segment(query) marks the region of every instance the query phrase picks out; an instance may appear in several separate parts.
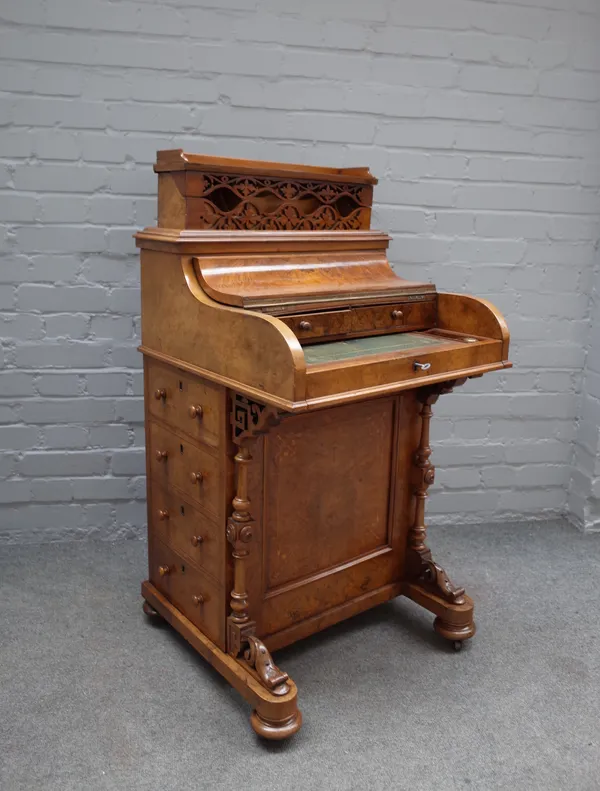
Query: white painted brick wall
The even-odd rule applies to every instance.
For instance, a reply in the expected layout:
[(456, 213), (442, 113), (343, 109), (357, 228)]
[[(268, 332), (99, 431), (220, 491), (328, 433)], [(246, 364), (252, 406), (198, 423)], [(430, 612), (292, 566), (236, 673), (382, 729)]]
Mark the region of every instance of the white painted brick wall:
[(139, 330), (138, 264), (131, 233), (155, 221), (156, 178), (151, 167), (158, 148), (183, 147), (196, 152), (342, 166), (368, 164), (380, 179), (374, 225), (392, 232), (391, 258), (399, 274), (434, 280), (439, 288), (487, 296), (503, 310), (512, 329), (514, 371), (489, 375), (438, 402), (433, 434), (438, 477), (430, 502), (431, 520), (452, 522), (542, 517), (571, 510), (582, 518), (588, 495), (600, 499), (597, 419), (600, 388), (598, 345), (590, 334), (595, 247), (600, 233), (600, 0), (195, 0), (0, 0), (0, 440), (0, 538), (6, 541), (139, 534), (145, 518)]

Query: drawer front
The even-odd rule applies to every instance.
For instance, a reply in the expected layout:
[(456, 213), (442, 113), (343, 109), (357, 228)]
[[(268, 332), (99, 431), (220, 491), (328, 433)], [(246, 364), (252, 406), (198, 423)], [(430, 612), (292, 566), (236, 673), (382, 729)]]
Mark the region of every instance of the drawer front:
[(402, 329), (412, 329), (433, 326), (435, 318), (435, 310), (433, 301), (417, 303), (400, 303), (381, 306), (373, 306), (353, 309), (352, 332), (357, 333), (367, 333), (371, 331), (396, 331)]
[(224, 583), (225, 565), (225, 533), (224, 526), (220, 526), (173, 491), (167, 492), (157, 485), (153, 485), (151, 493), (151, 511), (149, 517), (150, 528), (156, 539), (167, 545), (177, 553), (186, 556), (200, 568), (212, 576), (217, 582)]
[(185, 557), (179, 555), (164, 544), (152, 538), (149, 544), (149, 578), (153, 585), (162, 593), (196, 626), (224, 650), (225, 616), (225, 594), (220, 592), (217, 586)]
[(281, 318), (293, 331), (300, 340), (306, 339), (345, 334), (351, 331), (352, 321), (352, 312), (348, 309), (336, 311), (329, 311), (320, 313), (292, 315)]
[(199, 505), (202, 510), (218, 517), (220, 513), (222, 486), (222, 478), (220, 461), (187, 438), (180, 436), (153, 422), (150, 425), (150, 443), (147, 451), (150, 455), (150, 467), (152, 478), (165, 489), (177, 488), (193, 503)]
[(423, 301), (425, 302), (406, 303), (400, 307), (404, 314), (404, 322), (407, 327), (414, 328), (430, 328), (435, 326), (436, 322), (436, 303), (433, 301)]
[(336, 361), (328, 367), (309, 366), (306, 395), (307, 399), (321, 398), (358, 389), (397, 383), (410, 383), (410, 387), (419, 387), (428, 384), (427, 380), (434, 376), (450, 372), (460, 372), (469, 368), (498, 363), (502, 360), (502, 342), (485, 340), (472, 343), (460, 342), (445, 343), (413, 350), (408, 354), (388, 355), (356, 358), (350, 366)]
[(224, 389), (172, 367), (147, 360), (148, 396), (148, 407), (151, 415), (165, 421), (195, 439), (215, 447), (219, 445), (223, 425), (224, 405)]

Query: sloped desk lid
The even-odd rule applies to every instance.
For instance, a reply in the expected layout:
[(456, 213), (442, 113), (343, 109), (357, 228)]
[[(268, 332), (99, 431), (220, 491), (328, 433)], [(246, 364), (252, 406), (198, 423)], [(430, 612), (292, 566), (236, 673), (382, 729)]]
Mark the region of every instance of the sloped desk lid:
[[(298, 248), (292, 252), (282, 253), (277, 248), (281, 232), (271, 238), (275, 244), (272, 253), (268, 239), (260, 251), (245, 253), (198, 256), (193, 259), (197, 276), (203, 289), (216, 301), (233, 306), (277, 312), (303, 311), (338, 307), (342, 305), (358, 305), (381, 304), (399, 300), (422, 299), (437, 292), (431, 283), (410, 281), (397, 276), (391, 268), (386, 255), (389, 237), (375, 232), (338, 232), (334, 240), (331, 234), (323, 234), (319, 244), (319, 234), (315, 232), (297, 233)], [(355, 241), (355, 249), (336, 249), (335, 242)], [(371, 243), (363, 246), (365, 240)]]

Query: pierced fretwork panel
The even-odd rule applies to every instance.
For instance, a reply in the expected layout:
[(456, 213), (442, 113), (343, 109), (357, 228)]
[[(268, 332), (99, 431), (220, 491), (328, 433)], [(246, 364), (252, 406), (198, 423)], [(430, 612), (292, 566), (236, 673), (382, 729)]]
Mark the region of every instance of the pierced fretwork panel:
[(194, 227), (205, 229), (270, 230), (356, 230), (369, 228), (372, 196), (372, 187), (361, 184), (321, 182), (308, 180), (288, 181), (267, 177), (259, 178), (221, 174), (204, 173), (200, 175), (194, 174), (194, 197), (190, 204), (190, 213)]

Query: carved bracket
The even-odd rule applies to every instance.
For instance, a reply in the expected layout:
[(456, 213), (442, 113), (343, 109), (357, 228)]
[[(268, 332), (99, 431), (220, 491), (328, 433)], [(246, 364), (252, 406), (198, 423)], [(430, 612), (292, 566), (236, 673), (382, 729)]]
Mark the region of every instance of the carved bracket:
[(269, 652), (263, 642), (255, 636), (247, 637), (248, 647), (244, 654), (244, 658), (256, 671), (262, 684), (275, 695), (285, 695), (290, 689), (287, 683), (289, 677), (287, 673), (281, 670), (275, 665)]
[(275, 425), (280, 421), (281, 417), (276, 408), (253, 401), (242, 395), (235, 393), (232, 400), (231, 422), (233, 433), (233, 441), (239, 445), (243, 440), (253, 438), (268, 431), (269, 427)]
[(407, 572), (410, 579), (426, 587), (453, 604), (465, 604), (464, 589), (455, 586), (441, 566), (433, 561), (431, 552), (426, 542), (425, 504), (429, 487), (435, 480), (435, 468), (429, 461), (432, 451), (429, 443), (432, 412), (431, 405), (437, 401), (440, 395), (452, 392), (453, 388), (464, 384), (465, 378), (421, 388), (417, 391), (417, 397), (421, 404), (421, 432), (419, 444), (414, 456), (415, 478), (415, 488), (414, 492), (416, 500), (414, 522), (409, 532), (408, 543)]
[(431, 587), (443, 597), (454, 604), (465, 604), (465, 589), (455, 586), (451, 581), (444, 569), (430, 558), (421, 556), (422, 568), (418, 581), (424, 583), (427, 587)]

